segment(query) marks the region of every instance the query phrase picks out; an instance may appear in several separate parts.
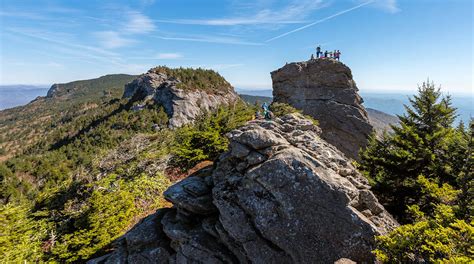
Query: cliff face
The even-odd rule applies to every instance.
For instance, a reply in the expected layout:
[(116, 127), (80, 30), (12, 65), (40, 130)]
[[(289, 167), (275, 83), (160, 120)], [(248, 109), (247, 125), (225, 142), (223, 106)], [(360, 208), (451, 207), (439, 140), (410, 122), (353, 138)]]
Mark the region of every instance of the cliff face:
[(180, 88), (181, 80), (165, 73), (157, 72), (151, 70), (147, 73), (142, 75), (130, 83), (126, 85), (123, 97), (128, 98), (132, 98), (142, 100), (152, 99), (158, 104), (162, 105), (169, 117), (169, 127), (179, 127), (190, 122), (203, 113), (215, 109), (220, 105), (225, 104), (229, 105), (240, 99), (232, 87), (224, 87), (220, 90), (207, 91), (200, 89), (188, 89)]
[(358, 89), (353, 79), (351, 71), (346, 65), (331, 59), (318, 59), (301, 62), (291, 63), (271, 73), (273, 84), (273, 90), (274, 102), (287, 103), (320, 121), (322, 132), (321, 136), (351, 158), (356, 159), (359, 149), (366, 146), (368, 137), (372, 131), (366, 110), (362, 105), (363, 100), (358, 94)]
[(373, 262), (374, 236), (385, 233), (397, 225), (395, 221), (378, 202), (370, 190), (366, 180), (340, 151), (319, 137), (320, 129), (298, 114), (291, 114), (271, 121), (259, 120), (251, 121), (247, 125), (229, 133), (230, 150), (222, 155), (213, 167), (205, 168), (169, 188), (164, 194), (166, 199), (173, 203), (173, 208), (161, 209), (138, 224), (115, 243), (116, 250), (89, 263), (289, 263), (332, 263), (345, 257), (360, 263)]

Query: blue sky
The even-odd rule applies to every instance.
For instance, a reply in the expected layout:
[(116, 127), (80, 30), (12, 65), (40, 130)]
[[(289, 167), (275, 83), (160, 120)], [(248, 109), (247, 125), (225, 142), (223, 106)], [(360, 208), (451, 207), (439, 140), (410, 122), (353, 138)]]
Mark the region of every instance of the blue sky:
[(263, 0), (244, 1), (228, 0), (175, 0), (101, 1), (74, 0), (66, 1), (42, 0), (1, 0), (0, 17), (0, 84), (46, 84), (91, 78), (112, 73), (142, 73), (157, 65), (213, 68), (218, 71), (236, 87), (254, 89), (271, 89), (270, 72), (289, 62), (308, 59), (318, 43), (328, 50), (340, 49), (342, 53), (342, 61), (351, 68), (359, 88), (364, 91), (404, 91), (415, 90), (417, 85), (428, 78), (442, 86), (443, 90), (452, 93), (473, 93), (473, 8), (471, 0), (344, 0), (297, 0), (291, 1)]

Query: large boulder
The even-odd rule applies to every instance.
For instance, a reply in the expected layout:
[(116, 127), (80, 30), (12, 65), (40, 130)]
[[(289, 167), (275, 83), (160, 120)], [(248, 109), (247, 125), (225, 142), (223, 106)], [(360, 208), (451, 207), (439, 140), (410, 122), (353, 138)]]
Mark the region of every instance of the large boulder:
[[(137, 78), (125, 86), (123, 98), (132, 98), (135, 100), (148, 100), (152, 99), (158, 104), (162, 105), (169, 118), (169, 127), (173, 128), (180, 127), (195, 120), (195, 118), (208, 111), (215, 110), (218, 106), (226, 104), (229, 105), (239, 100), (239, 97), (232, 87), (224, 80), (225, 85), (220, 89), (207, 90), (193, 87), (182, 88), (180, 79), (163, 72), (158, 72), (152, 68), (151, 70)], [(222, 78), (221, 75), (216, 78)]]
[[(172, 209), (162, 209), (121, 238), (114, 252), (90, 263), (151, 263), (335, 263), (346, 263), (350, 260), (360, 263), (373, 263), (374, 236), (384, 234), (397, 226), (396, 222), (377, 200), (370, 190), (367, 181), (352, 165), (343, 153), (319, 137), (321, 130), (300, 114), (291, 114), (271, 121), (255, 120), (240, 128), (229, 133), (230, 149), (217, 160), (213, 167), (207, 167), (170, 187), (165, 193), (165, 198), (174, 204)], [(130, 233), (143, 234), (142, 241)], [(141, 252), (135, 245), (145, 245)], [(152, 244), (151, 238), (161, 240)]]
[(365, 147), (373, 128), (369, 121), (367, 113), (362, 104), (363, 100), (358, 94), (358, 89), (353, 79), (350, 68), (336, 60), (323, 58), (300, 62), (291, 63), (271, 73), (273, 84), (273, 97), (274, 102), (286, 103), (319, 120), (323, 139), (335, 146), (350, 158), (357, 159), (359, 149)]

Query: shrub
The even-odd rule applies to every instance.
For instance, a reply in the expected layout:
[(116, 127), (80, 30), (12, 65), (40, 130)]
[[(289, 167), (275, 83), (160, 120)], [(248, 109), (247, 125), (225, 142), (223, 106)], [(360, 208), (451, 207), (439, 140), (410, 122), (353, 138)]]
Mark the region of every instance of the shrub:
[(380, 261), (390, 263), (420, 263), (426, 261), (429, 263), (470, 263), (474, 257), (474, 227), (472, 222), (468, 223), (463, 220), (455, 219), (453, 208), (444, 204), (439, 204), (435, 206), (434, 217), (427, 217), (415, 206), (410, 209), (416, 212), (419, 220), (411, 224), (402, 225), (387, 235), (376, 237), (377, 248), (374, 252)]
[(225, 134), (242, 125), (253, 118), (254, 109), (241, 102), (231, 107), (220, 107), (216, 112), (205, 114), (192, 125), (185, 126), (177, 130), (175, 143), (172, 148), (172, 152), (174, 156), (172, 162), (176, 166), (186, 170), (192, 167), (202, 160), (214, 160), (221, 153), (227, 150), (228, 144), (228, 140)]
[(218, 73), (214, 71), (200, 68), (195, 69), (189, 68), (182, 68), (182, 67), (173, 69), (163, 66), (159, 66), (149, 70), (149, 72), (166, 74), (169, 77), (173, 77), (179, 80), (181, 82), (176, 86), (181, 89), (192, 90), (200, 89), (211, 92), (227, 92), (232, 89), (232, 86)]
[(89, 198), (83, 202), (86, 208), (80, 215), (70, 215), (74, 220), (74, 227), (73, 232), (67, 233), (59, 236), (58, 243), (52, 249), (52, 255), (56, 258), (66, 262), (71, 262), (87, 260), (93, 255), (107, 247), (112, 241), (122, 235), (134, 222), (136, 218), (164, 206), (166, 203), (162, 194), (170, 184), (169, 180), (160, 174), (153, 177), (144, 174), (136, 176), (130, 180), (120, 179), (116, 174), (111, 174), (96, 185), (102, 186), (94, 190)]
[(42, 258), (43, 244), (42, 240), (48, 235), (46, 222), (41, 220), (34, 220), (28, 217), (29, 215), (29, 207), (24, 205), (20, 206), (10, 204), (0, 206), (0, 224), (1, 228), (0, 243), (0, 253), (3, 263), (23, 263), (26, 259), (36, 263), (41, 262)]
[[(295, 108), (288, 104), (276, 102), (274, 102), (270, 105), (270, 109), (274, 115), (278, 117), (286, 115), (286, 114), (297, 113), (301, 114), (303, 112), (302, 111)], [(302, 115), (307, 119), (311, 120), (314, 125), (318, 125), (319, 124), (318, 120), (314, 119), (312, 116), (306, 115)]]

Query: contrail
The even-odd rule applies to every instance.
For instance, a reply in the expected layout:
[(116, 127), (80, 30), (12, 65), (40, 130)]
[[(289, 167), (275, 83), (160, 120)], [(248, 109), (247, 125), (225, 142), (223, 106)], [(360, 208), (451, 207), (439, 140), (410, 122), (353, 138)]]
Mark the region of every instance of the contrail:
[(288, 32), (282, 34), (275, 37), (269, 39), (264, 42), (269, 42), (283, 37), (288, 35), (302, 30), (315, 25), (323, 22), (328, 20), (346, 13), (362, 7), (371, 3), (375, 2), (375, 0), (371, 0), (371, 1), (366, 2), (351, 8), (337, 13), (322, 19), (306, 25)]

